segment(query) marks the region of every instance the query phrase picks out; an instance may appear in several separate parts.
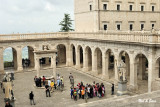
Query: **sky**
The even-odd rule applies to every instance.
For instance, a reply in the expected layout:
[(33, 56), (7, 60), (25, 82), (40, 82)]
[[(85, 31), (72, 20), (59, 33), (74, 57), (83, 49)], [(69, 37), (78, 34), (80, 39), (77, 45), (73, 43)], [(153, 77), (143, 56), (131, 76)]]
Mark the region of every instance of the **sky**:
[[(74, 20), (74, 4), (74, 0), (0, 0), (0, 34), (20, 33), (31, 33), (40, 32), (38, 33), (45, 32), (56, 32), (60, 31), (60, 27), (59, 23), (61, 22), (64, 17), (64, 13), (66, 13), (70, 14), (72, 20)], [(73, 22), (73, 29), (74, 27), (74, 21)]]

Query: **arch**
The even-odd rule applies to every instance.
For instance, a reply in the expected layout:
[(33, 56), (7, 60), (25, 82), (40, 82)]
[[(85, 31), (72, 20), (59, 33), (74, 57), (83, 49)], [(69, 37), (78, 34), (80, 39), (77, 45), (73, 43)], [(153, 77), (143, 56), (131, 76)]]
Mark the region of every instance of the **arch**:
[(24, 69), (30, 68), (34, 68), (35, 67), (34, 56), (34, 51), (33, 53), (34, 49), (33, 46), (24, 46), (22, 49), (22, 64)]
[(106, 57), (105, 61), (106, 63), (105, 68), (106, 66), (106, 72), (109, 72), (105, 74), (108, 74), (108, 77), (109, 79), (114, 78), (115, 73), (114, 70), (114, 53), (111, 49), (107, 49), (105, 53), (105, 57)]
[(66, 66), (66, 46), (63, 44), (59, 44), (55, 46), (57, 46), (57, 55), (56, 59), (57, 65), (64, 65), (65, 64)]
[(119, 54), (119, 61), (123, 60), (123, 61), (126, 65), (126, 77), (128, 81), (130, 77), (130, 58), (128, 52), (124, 50), (121, 50)]
[(3, 56), (4, 68), (5, 70), (12, 69), (17, 70), (18, 67), (17, 62), (17, 52), (16, 48), (12, 47), (7, 47), (3, 49)]
[(159, 57), (157, 58), (156, 58), (155, 71), (155, 75), (154, 73), (155, 77), (156, 78), (160, 78), (160, 57)]
[(81, 45), (78, 45), (77, 49), (78, 49), (80, 57), (80, 67), (83, 68), (83, 56), (84, 58), (83, 53), (83, 49)]
[(86, 59), (87, 57), (87, 63), (86, 61), (87, 65), (87, 71), (91, 71), (92, 69), (92, 52), (90, 47), (88, 46), (85, 47), (85, 52), (87, 56)]
[(95, 50), (95, 57), (96, 61), (94, 62), (96, 62), (97, 70), (98, 71), (97, 74), (102, 74), (102, 52), (100, 48), (98, 46)]
[(143, 90), (143, 92), (148, 92), (147, 88), (148, 90), (148, 60), (145, 54), (139, 53), (137, 54), (136, 55), (134, 60), (135, 64), (134, 67), (135, 65), (135, 70), (137, 71), (134, 71), (138, 74), (136, 76), (138, 83), (137, 81), (137, 85), (139, 89), (139, 90)]
[(76, 58), (75, 45), (73, 44), (71, 44), (71, 50), (70, 50), (72, 54), (71, 55), (72, 60), (71, 61), (73, 62), (71, 62), (74, 66), (76, 63)]

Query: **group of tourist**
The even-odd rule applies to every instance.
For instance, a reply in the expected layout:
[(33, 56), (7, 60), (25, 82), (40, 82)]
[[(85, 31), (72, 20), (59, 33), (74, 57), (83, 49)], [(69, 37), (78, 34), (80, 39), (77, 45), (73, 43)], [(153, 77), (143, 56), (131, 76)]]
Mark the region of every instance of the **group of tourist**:
[(26, 58), (25, 60), (23, 57), (22, 62), (23, 67), (29, 67), (30, 63), (30, 60)]
[(71, 99), (74, 98), (72, 99), (77, 100), (77, 96), (79, 96), (79, 99), (83, 98), (81, 99), (87, 98), (100, 97), (98, 98), (104, 97), (105, 93), (105, 87), (102, 82), (100, 85), (99, 83), (95, 83), (95, 80), (92, 85), (90, 84), (88, 84), (84, 85), (83, 82), (77, 84), (77, 87), (71, 88)]

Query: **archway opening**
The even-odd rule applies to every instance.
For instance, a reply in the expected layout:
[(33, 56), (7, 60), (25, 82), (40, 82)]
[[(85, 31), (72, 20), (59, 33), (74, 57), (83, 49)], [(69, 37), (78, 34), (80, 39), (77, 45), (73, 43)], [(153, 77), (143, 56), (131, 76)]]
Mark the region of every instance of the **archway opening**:
[(96, 48), (95, 53), (96, 58), (97, 62), (97, 69), (98, 75), (101, 74), (102, 74), (102, 53), (100, 49), (98, 48)]
[(30, 69), (34, 68), (35, 64), (34, 59), (34, 52), (32, 51), (34, 51), (33, 47), (27, 46), (25, 46), (22, 50), (22, 65), (25, 71), (25, 69)]
[(124, 51), (121, 51), (119, 55), (119, 61), (123, 60), (123, 61), (126, 65), (126, 78), (128, 82), (130, 79), (130, 59), (128, 53)]
[(6, 48), (3, 52), (3, 58), (4, 66), (4, 70), (17, 70), (17, 52), (14, 48), (10, 47)]
[(87, 71), (91, 71), (92, 69), (92, 53), (91, 48), (87, 46), (85, 52), (86, 50), (87, 55), (86, 53), (87, 57), (87, 64), (88, 66), (87, 65), (88, 69)]
[(106, 52), (106, 62), (108, 62), (106, 66), (107, 68), (105, 69), (109, 69), (108, 70), (109, 79), (114, 79), (115, 78), (114, 65), (114, 55), (111, 49), (108, 49)]
[(145, 55), (141, 54), (138, 54), (135, 59), (135, 70), (137, 70), (137, 84), (139, 93), (143, 93), (148, 92), (148, 60)]
[(57, 53), (56, 62), (57, 66), (61, 66), (66, 65), (66, 49), (65, 45), (61, 44), (60, 43), (57, 47)]
[(80, 67), (83, 68), (83, 48), (80, 46), (78, 46), (80, 58)]
[(73, 65), (76, 65), (76, 57), (75, 46), (73, 44), (71, 45), (72, 57)]

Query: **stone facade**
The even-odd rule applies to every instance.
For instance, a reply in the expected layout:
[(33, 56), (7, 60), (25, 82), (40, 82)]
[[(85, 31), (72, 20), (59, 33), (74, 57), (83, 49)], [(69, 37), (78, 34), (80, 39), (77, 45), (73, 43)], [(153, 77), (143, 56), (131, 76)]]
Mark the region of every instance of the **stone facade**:
[[(138, 89), (138, 80), (143, 80), (148, 82), (148, 92), (152, 92), (154, 86), (159, 83), (160, 73), (159, 67), (160, 61), (160, 49), (159, 42), (160, 44), (159, 34), (147, 33), (118, 33), (120, 34), (114, 33), (78, 33), (60, 33), (30, 34), (21, 34), (5, 35), (1, 35), (1, 39), (0, 44), (1, 44), (0, 51), (0, 72), (4, 74), (3, 57), (3, 53), (6, 48), (11, 47), (15, 50), (13, 53), (16, 67), (14, 68), (18, 72), (22, 72), (23, 69), (22, 64), (22, 51), (23, 47), (28, 46), (34, 50), (41, 50), (44, 45), (48, 45), (51, 49), (55, 49), (59, 47), (59, 52), (64, 53), (60, 56), (63, 62), (67, 66), (74, 67), (83, 71), (88, 72), (94, 75), (108, 80), (113, 79), (116, 81), (118, 80), (118, 70), (117, 66), (121, 60), (125, 57), (125, 63), (127, 67), (128, 82), (132, 90), (133, 89)], [(31, 57), (35, 58), (31, 52), (29, 52)], [(33, 61), (34, 65), (38, 61)], [(113, 61), (111, 61), (111, 57), (113, 57)], [(44, 36), (38, 36), (42, 34)], [(6, 37), (12, 37), (7, 39)]]
[(152, 29), (154, 27), (155, 29), (159, 29), (160, 27), (160, 0), (75, 0), (75, 31), (80, 32), (97, 32), (105, 29), (106, 27), (106, 30), (117, 30), (126, 31), (130, 30), (134, 31), (147, 30), (147, 31)]

